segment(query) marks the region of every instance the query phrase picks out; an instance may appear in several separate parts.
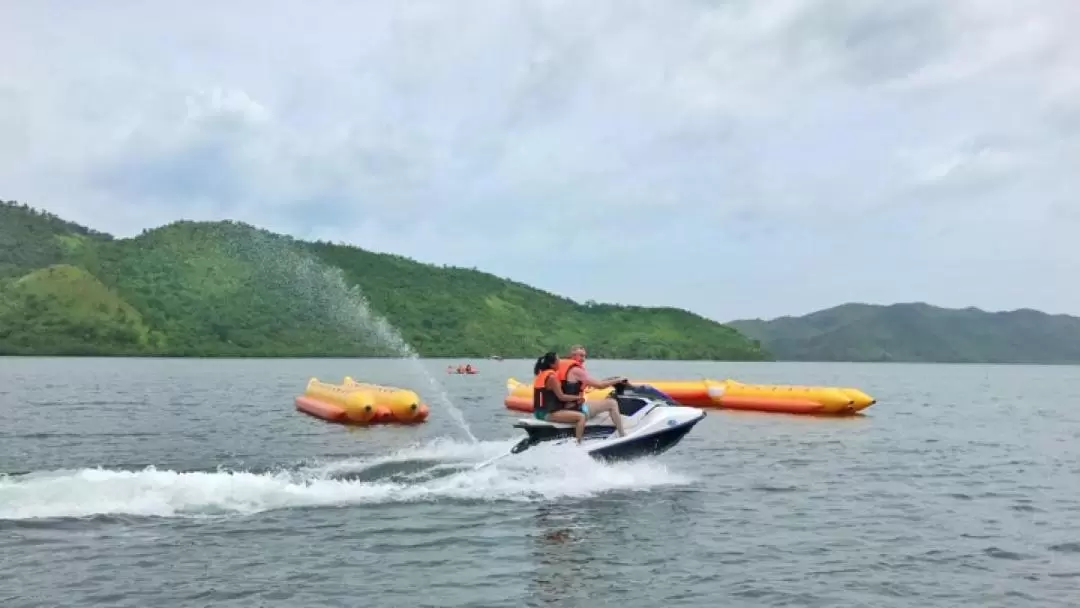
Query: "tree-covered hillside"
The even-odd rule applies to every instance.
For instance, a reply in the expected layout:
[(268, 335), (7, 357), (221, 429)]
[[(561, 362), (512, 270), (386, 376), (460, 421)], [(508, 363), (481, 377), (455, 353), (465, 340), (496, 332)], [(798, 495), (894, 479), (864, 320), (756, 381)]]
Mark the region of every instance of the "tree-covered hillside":
[(21, 275), (29, 271), (65, 261), (78, 253), (86, 242), (96, 243), (112, 238), (106, 235), (64, 220), (50, 213), (39, 211), (22, 204), (0, 201), (0, 279)]
[(578, 342), (587, 343), (593, 356), (620, 358), (762, 360), (770, 357), (756, 343), (729, 327), (679, 309), (583, 304), (482, 272), (424, 264), (400, 257), (347, 246), (304, 242), (234, 222), (176, 222), (128, 239), (118, 239), (9, 202), (0, 206), (0, 354), (107, 354), (277, 356), (395, 356), (404, 352), (380, 318), (385, 318), (422, 356), (484, 356), (531, 357)]
[(948, 309), (921, 303), (902, 303), (886, 306), (859, 304), (847, 304), (798, 317), (784, 317), (772, 320), (742, 320), (729, 323), (748, 336), (758, 339), (776, 358), (784, 360), (1000, 363), (1080, 363), (1080, 318), (1064, 315), (1052, 315), (1028, 309), (1003, 312), (988, 312), (974, 308)]

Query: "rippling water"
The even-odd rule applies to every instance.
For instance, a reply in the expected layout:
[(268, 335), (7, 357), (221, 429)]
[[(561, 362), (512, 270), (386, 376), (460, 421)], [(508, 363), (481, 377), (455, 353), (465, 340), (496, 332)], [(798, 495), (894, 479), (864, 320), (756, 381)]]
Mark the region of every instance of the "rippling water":
[(745, 381), (855, 385), (880, 399), (861, 419), (832, 419), (713, 411), (674, 451), (653, 460), (606, 466), (572, 454), (534, 450), (476, 471), (471, 465), (505, 451), (516, 438), (501, 401), (507, 376), (528, 377), (528, 361), (478, 361), (479, 376), (446, 376), (446, 361), (424, 361), (464, 413), (478, 444), (437, 408), (423, 427), (352, 429), (327, 424), (293, 411), (292, 399), (311, 375), (338, 382), (341, 376), (426, 389), (412, 365), (398, 361), (0, 359), (0, 606), (594, 606), (1075, 606), (1080, 598), (1080, 368), (1058, 367), (591, 362), (596, 373), (654, 377), (732, 377)]

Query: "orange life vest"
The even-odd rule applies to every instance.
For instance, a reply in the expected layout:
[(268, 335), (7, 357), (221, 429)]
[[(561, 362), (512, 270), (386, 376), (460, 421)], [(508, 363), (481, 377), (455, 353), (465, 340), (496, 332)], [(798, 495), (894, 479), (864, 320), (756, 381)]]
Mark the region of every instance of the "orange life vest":
[(553, 391), (546, 388), (547, 379), (557, 372), (552, 369), (543, 370), (534, 378), (533, 389), (533, 405), (534, 411), (539, 410), (549, 410), (556, 409), (559, 404), (559, 400)]
[(556, 379), (560, 382), (563, 392), (569, 395), (580, 395), (584, 393), (584, 388), (581, 382), (568, 382), (567, 379), (570, 372), (574, 367), (581, 367), (583, 370), (585, 365), (573, 359), (559, 359), (557, 364), (556, 373)]
[(542, 390), (545, 388), (547, 377), (557, 372), (556, 370), (548, 369), (546, 370), (542, 370), (534, 379), (533, 386), (534, 390)]
[(571, 369), (576, 366), (579, 367), (584, 367), (581, 363), (573, 359), (558, 359), (557, 366), (555, 371), (557, 379), (561, 382), (565, 381)]

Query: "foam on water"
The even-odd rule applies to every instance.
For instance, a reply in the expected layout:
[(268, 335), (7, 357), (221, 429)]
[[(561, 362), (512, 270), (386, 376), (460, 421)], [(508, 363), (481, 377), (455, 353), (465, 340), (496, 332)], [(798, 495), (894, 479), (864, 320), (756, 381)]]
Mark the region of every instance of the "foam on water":
[[(517, 501), (529, 502), (571, 497), (587, 497), (611, 491), (645, 491), (664, 486), (689, 483), (689, 479), (655, 462), (641, 460), (629, 463), (603, 464), (578, 451), (538, 448), (501, 460), (495, 465), (476, 470), (471, 465), (506, 451), (510, 442), (485, 442), (472, 444), (444, 441), (408, 449), (385, 457), (326, 462), (296, 470), (259, 473), (244, 471), (187, 472), (149, 468), (138, 470), (94, 469), (38, 472), (16, 477), (0, 477), (0, 520), (115, 515), (170, 517), (200, 517), (223, 514), (249, 514), (276, 509), (452, 500)], [(338, 477), (343, 473), (358, 472), (389, 463), (407, 463), (427, 459), (440, 461), (444, 467), (457, 465), (461, 469), (437, 478), (413, 482), (390, 476), (363, 480)]]

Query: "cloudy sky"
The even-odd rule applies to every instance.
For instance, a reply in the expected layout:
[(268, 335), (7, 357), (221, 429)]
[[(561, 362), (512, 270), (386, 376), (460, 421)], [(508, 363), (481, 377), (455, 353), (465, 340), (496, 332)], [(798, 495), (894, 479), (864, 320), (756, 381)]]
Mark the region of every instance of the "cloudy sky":
[(177, 219), (237, 219), (296, 236), (340, 241), (431, 262), (475, 267), (583, 300), (681, 306), (720, 320), (799, 314), (849, 301), (884, 303), (920, 300), (942, 305), (1080, 313), (1080, 180), (1080, 3), (1075, 0), (778, 0), (286, 2), (249, 1), (177, 3), (0, 1), (0, 198), (17, 199), (123, 237)]

